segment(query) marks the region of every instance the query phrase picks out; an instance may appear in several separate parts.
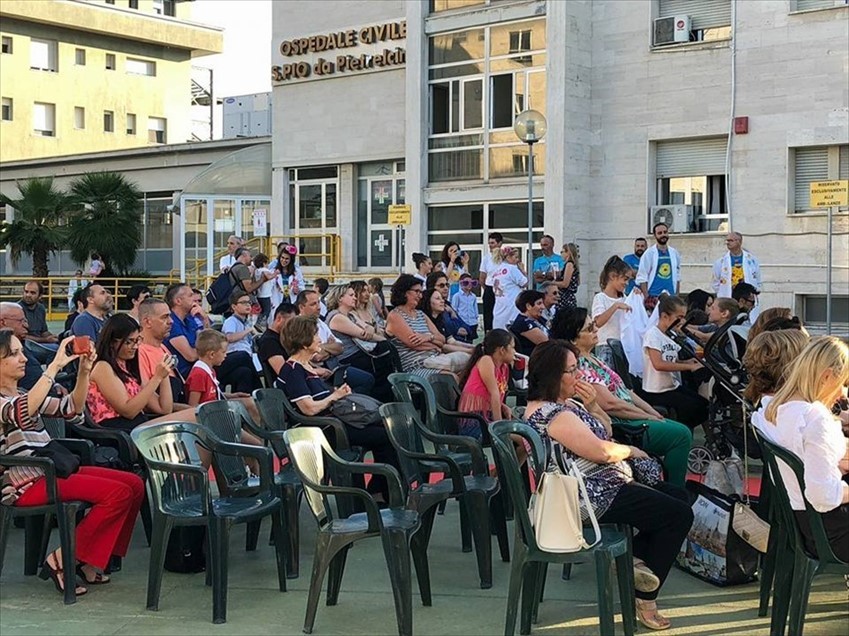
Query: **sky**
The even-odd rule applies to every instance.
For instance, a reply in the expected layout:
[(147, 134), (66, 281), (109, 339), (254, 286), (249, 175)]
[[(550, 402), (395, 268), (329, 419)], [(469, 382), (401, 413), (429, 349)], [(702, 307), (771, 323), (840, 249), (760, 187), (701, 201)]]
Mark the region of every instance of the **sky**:
[[(272, 0), (196, 0), (192, 5), (191, 21), (224, 28), (224, 53), (195, 59), (194, 65), (214, 69), (214, 93), (217, 98), (271, 91), (271, 75)], [(215, 136), (220, 138), (221, 124), (220, 106), (215, 116)]]

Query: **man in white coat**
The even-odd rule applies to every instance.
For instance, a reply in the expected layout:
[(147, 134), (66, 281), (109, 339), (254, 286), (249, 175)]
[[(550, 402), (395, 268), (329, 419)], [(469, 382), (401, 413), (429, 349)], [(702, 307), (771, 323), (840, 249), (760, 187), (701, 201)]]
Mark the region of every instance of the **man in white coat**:
[(726, 244), (728, 251), (714, 263), (712, 281), (712, 287), (718, 297), (732, 297), (732, 290), (738, 283), (743, 282), (751, 284), (759, 293), (761, 289), (761, 277), (758, 260), (748, 251), (742, 249), (743, 236), (737, 232), (730, 232), (726, 238)]
[(663, 223), (657, 223), (652, 230), (656, 243), (643, 253), (635, 281), (643, 293), (644, 305), (649, 313), (653, 310), (657, 302), (657, 298), (664, 292), (671, 295), (677, 295), (680, 290), (680, 270), (681, 264), (679, 252), (668, 245), (669, 233), (668, 226)]

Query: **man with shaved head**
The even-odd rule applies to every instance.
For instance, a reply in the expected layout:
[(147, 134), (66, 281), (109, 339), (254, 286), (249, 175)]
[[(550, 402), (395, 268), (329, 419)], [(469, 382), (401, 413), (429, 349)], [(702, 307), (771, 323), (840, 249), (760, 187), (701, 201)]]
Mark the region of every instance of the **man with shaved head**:
[(742, 249), (743, 237), (739, 232), (729, 232), (726, 237), (726, 246), (728, 251), (714, 263), (712, 285), (714, 291), (718, 297), (732, 297), (732, 291), (738, 283), (745, 282), (753, 286), (759, 294), (761, 290), (761, 277), (758, 260), (748, 251)]

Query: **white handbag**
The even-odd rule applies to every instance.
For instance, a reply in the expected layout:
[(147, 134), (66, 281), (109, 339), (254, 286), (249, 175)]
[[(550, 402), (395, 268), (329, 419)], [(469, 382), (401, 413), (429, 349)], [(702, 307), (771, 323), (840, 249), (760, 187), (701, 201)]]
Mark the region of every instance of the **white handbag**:
[[(571, 462), (568, 474), (564, 474), (559, 470), (544, 473), (540, 480), (536, 493), (532, 495), (529, 507), (529, 516), (534, 529), (537, 544), (542, 550), (555, 553), (570, 553), (593, 547), (601, 540), (601, 533), (587, 493), (582, 474)], [(587, 543), (584, 537), (580, 503), (582, 497), (594, 532), (595, 540), (591, 543)]]

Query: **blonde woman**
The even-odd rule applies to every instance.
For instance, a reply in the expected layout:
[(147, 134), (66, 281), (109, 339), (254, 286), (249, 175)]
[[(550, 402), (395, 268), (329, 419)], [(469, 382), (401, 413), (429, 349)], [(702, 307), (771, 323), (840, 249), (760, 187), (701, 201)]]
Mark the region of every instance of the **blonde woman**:
[(506, 329), (519, 313), (515, 300), (528, 283), (528, 278), (523, 265), (519, 258), (519, 251), (514, 247), (506, 246), (492, 253), (494, 266), (491, 275), (495, 300), (493, 315), (493, 328), (500, 329)]
[(833, 405), (846, 396), (846, 388), (849, 383), (849, 346), (836, 337), (824, 336), (812, 339), (793, 364), (785, 383), (777, 392), (764, 411), (764, 421), (759, 428), (768, 439), (794, 453), (802, 460), (804, 469), (805, 491), (801, 492), (797, 481), (791, 470), (779, 460), (779, 467), (791, 505), (796, 514), (802, 534), (810, 551), (815, 552), (812, 534), (804, 512), (806, 501), (821, 514), (826, 533), (835, 555), (843, 561), (849, 561), (849, 452), (839, 419), (832, 414)]
[(561, 275), (556, 282), (560, 292), (558, 304), (558, 311), (577, 307), (576, 294), (580, 283), (579, 260), (580, 255), (578, 246), (574, 243), (567, 243), (562, 246), (561, 255), (564, 261), (564, 268)]

